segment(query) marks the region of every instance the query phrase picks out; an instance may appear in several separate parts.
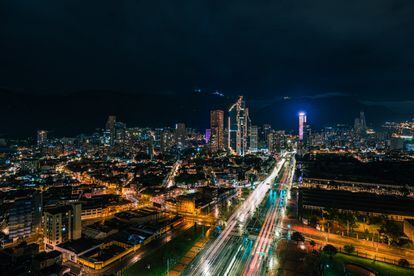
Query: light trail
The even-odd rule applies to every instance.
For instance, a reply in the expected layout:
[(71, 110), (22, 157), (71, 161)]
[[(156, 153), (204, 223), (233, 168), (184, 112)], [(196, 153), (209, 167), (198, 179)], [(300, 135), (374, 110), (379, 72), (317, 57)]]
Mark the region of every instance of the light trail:
[(281, 206), (282, 200), (286, 200), (286, 193), (283, 193), (283, 197), (282, 199), (283, 184), (288, 183), (291, 179), (291, 175), (293, 172), (294, 167), (293, 166), (292, 171), (288, 170), (285, 171), (279, 185), (277, 193), (280, 194), (276, 202), (272, 204), (268, 211), (264, 222), (255, 243), (254, 250), (252, 250), (251, 258), (247, 263), (244, 270), (243, 275), (248, 276), (255, 275), (259, 275), (262, 267), (263, 261), (268, 254), (273, 240), (275, 231), (278, 226), (280, 218), (280, 214), (284, 211), (285, 205), (284, 204), (282, 209)]
[(270, 175), (256, 187), (256, 188), (235, 212), (230, 217), (227, 222), (227, 226), (219, 236), (202, 254), (197, 260), (193, 268), (189, 271), (189, 275), (213, 275), (212, 270), (214, 270), (214, 266), (217, 262), (220, 252), (225, 251), (224, 247), (228, 244), (234, 230), (237, 230), (236, 226), (240, 225), (243, 230), (246, 226), (245, 221), (250, 218), (254, 211), (263, 200), (270, 188), (272, 183), (279, 173), (286, 161), (285, 154), (277, 164)]

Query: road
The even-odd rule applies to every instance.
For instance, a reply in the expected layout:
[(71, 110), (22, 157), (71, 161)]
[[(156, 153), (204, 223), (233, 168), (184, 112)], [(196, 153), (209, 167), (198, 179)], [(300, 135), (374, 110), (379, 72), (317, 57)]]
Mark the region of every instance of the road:
[(262, 202), (275, 179), (284, 165), (286, 160), (286, 155), (284, 155), (274, 168), (270, 175), (263, 181), (259, 183), (254, 191), (249, 196), (230, 217), (227, 221), (226, 226), (218, 238), (213, 241), (196, 259), (191, 266), (186, 274), (191, 275), (227, 275), (232, 273), (236, 263), (241, 263), (246, 256), (242, 249), (244, 241), (243, 235), (248, 221), (251, 217), (256, 209)]
[(168, 175), (165, 179), (164, 181), (164, 185), (168, 188), (172, 187), (174, 184), (174, 179), (177, 174), (179, 169), (180, 169), (182, 161), (181, 160), (177, 160), (171, 169), (170, 173)]
[(287, 195), (291, 185), (292, 177), (295, 168), (294, 159), (293, 162), (286, 166), (283, 176), (275, 189), (270, 192), (269, 199), (271, 205), (267, 212), (265, 220), (257, 237), (248, 260), (244, 268), (243, 275), (247, 276), (254, 275), (259, 275), (267, 269), (269, 259), (275, 239), (276, 232), (280, 230), (281, 224), (284, 217), (286, 207)]

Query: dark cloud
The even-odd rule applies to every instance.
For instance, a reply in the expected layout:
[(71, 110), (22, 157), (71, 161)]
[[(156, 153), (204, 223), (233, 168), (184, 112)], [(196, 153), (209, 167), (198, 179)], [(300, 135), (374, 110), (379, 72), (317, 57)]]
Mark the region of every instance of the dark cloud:
[(138, 92), (167, 93), (181, 93), (199, 87), (209, 90), (219, 89), (227, 94), (245, 93), (252, 98), (266, 98), (286, 95), (295, 96), (319, 95), (332, 92), (358, 96), (366, 100), (387, 99), (414, 100), (414, 51), (414, 2), (410, 0), (345, 0), (341, 1), (323, 0), (274, 1), (266, 0), (191, 1), (97, 0), (64, 0), (58, 1), (2, 0), (0, 4), (0, 86), (36, 90), (119, 89)]

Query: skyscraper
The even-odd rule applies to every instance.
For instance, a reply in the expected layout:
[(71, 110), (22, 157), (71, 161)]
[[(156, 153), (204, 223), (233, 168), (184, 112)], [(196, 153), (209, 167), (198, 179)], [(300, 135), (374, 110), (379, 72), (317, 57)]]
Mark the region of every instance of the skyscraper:
[(108, 130), (114, 130), (115, 128), (116, 120), (116, 116), (109, 116), (106, 123), (105, 128)]
[(306, 113), (302, 112), (300, 112), (299, 115), (299, 140), (302, 141), (304, 137), (304, 130), (307, 120)]
[(168, 129), (164, 129), (161, 134), (160, 137), (160, 148), (161, 152), (165, 152), (167, 151), (173, 146), (174, 142), (174, 133)]
[(205, 132), (205, 138), (204, 136), (206, 144), (209, 144), (210, 143), (211, 135), (211, 129), (206, 129)]
[(248, 148), (248, 141), (249, 133), (248, 131), (250, 122), (248, 109), (245, 105), (245, 101), (243, 100), (243, 96), (240, 96), (236, 103), (232, 105), (229, 110), (228, 125), (228, 148), (231, 153), (239, 155), (244, 155)]
[(105, 128), (105, 133), (107, 137), (106, 142), (111, 145), (113, 145), (116, 137), (116, 131), (115, 127), (116, 123), (116, 116), (109, 116), (106, 123)]
[(186, 147), (187, 138), (187, 134), (186, 127), (184, 123), (177, 123), (175, 127), (175, 143), (179, 149), (182, 149)]
[(252, 152), (256, 152), (258, 149), (258, 127), (256, 126), (251, 126), (249, 132), (249, 150)]
[(224, 111), (220, 110), (214, 110), (210, 112), (210, 129), (211, 133), (210, 142), (210, 147), (212, 152), (217, 152), (218, 150), (222, 150), (224, 147)]
[(367, 127), (366, 122), (365, 115), (363, 111), (361, 111), (360, 114), (359, 118), (355, 118), (354, 125), (354, 131), (357, 133), (362, 134), (366, 132)]
[(47, 141), (47, 131), (43, 130), (38, 130), (37, 133), (37, 143), (39, 146), (44, 145)]
[(363, 111), (361, 111), (360, 114), (360, 123), (361, 129), (365, 131), (367, 127), (366, 122), (365, 115)]

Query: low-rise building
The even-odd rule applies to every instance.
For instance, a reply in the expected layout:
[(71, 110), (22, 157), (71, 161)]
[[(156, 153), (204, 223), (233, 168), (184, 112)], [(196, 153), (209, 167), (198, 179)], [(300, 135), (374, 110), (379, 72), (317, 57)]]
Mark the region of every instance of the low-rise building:
[(404, 220), (403, 227), (403, 231), (406, 236), (412, 241), (414, 241), (414, 220), (410, 219), (406, 219), (408, 220)]

